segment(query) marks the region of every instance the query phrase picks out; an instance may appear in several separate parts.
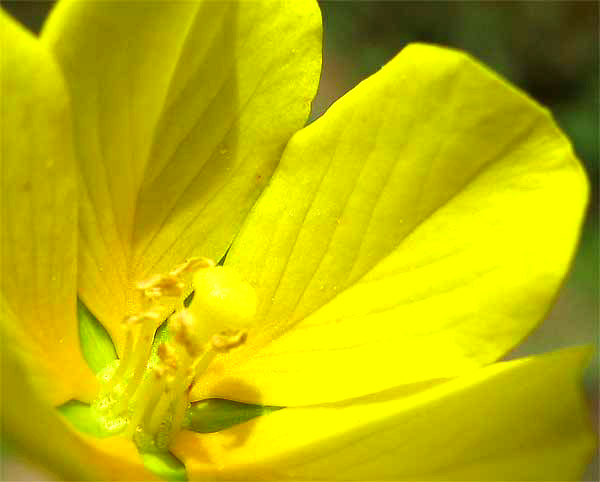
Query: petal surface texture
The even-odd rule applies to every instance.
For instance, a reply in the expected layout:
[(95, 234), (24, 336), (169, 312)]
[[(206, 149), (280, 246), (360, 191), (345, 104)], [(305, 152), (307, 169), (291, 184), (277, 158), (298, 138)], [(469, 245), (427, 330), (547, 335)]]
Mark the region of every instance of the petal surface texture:
[(56, 410), (44, 400), (31, 377), (30, 365), (25, 358), (30, 355), (21, 351), (17, 353), (18, 342), (6, 325), (0, 325), (0, 333), (3, 342), (1, 387), (3, 396), (1, 419), (3, 432), (14, 445), (24, 451), (64, 480), (127, 480), (136, 481), (157, 479), (145, 469), (133, 441), (120, 437), (115, 437), (100, 440), (86, 436), (74, 430), (70, 424), (61, 418)]
[(424, 380), (450, 377), (497, 360), (526, 336), (546, 312), (566, 272), (576, 244), (587, 195), (586, 178), (565, 136), (559, 131), (548, 112), (465, 54), (437, 47), (417, 44), (406, 47), (396, 58), (333, 105), (326, 114), (293, 137), (272, 180), (248, 218), (225, 261), (257, 287), (262, 325), (249, 335), (247, 344), (216, 361), (208, 375), (194, 387), (195, 399), (212, 396), (283, 406), (330, 402)]
[(193, 254), (220, 260), (276, 165), (288, 140), (306, 121), (320, 72), (321, 20), (317, 2), (307, 0), (240, 2), (195, 1), (191, 2), (84, 2), (68, 0), (59, 3), (45, 27), (42, 38), (53, 50), (65, 74), (73, 98), (76, 147), (83, 177), (80, 246), (80, 295), (88, 308), (108, 329), (119, 348), (123, 344), (118, 324), (126, 312), (135, 309), (134, 282), (157, 272), (165, 272)]
[(580, 385), (583, 365), (589, 358), (589, 349), (577, 348), (511, 362), (499, 363), (409, 396), (400, 396), (393, 390), (366, 399), (320, 407), (300, 407), (284, 409), (220, 433), (211, 434), (181, 433), (171, 450), (185, 462), (190, 480), (383, 480), (472, 481), (579, 480), (594, 450), (594, 437)]
[(77, 206), (76, 173), (73, 152), (71, 120), (68, 99), (60, 71), (38, 40), (0, 11), (1, 82), (0, 143), (0, 304), (1, 324), (10, 323), (20, 350), (30, 354), (31, 369), (52, 401), (58, 404), (76, 395), (84, 399), (93, 395), (95, 379), (82, 357), (79, 344), (76, 310)]

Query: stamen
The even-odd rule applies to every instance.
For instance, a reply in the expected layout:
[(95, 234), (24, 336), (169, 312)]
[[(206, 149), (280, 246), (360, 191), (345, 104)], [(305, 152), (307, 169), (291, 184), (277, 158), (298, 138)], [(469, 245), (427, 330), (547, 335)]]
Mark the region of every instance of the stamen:
[(131, 373), (131, 377), (128, 381), (125, 390), (122, 395), (119, 407), (124, 411), (127, 409), (128, 400), (138, 389), (146, 370), (147, 361), (150, 353), (152, 341), (157, 324), (160, 319), (160, 315), (156, 312), (148, 311), (128, 318), (130, 329), (135, 325), (139, 325), (138, 332), (134, 347), (130, 356), (123, 359), (124, 368), (123, 375), (127, 376)]
[(179, 382), (182, 377), (182, 367), (178, 367), (178, 369), (173, 376), (167, 383), (161, 397), (156, 405), (147, 425), (148, 432), (152, 434), (159, 434), (164, 423), (168, 423), (169, 414), (171, 413), (171, 406), (173, 401), (179, 392), (178, 388)]
[(207, 349), (201, 357), (197, 359), (193, 366), (193, 375), (192, 379), (195, 379), (203, 373), (208, 367), (212, 361), (218, 353), (215, 349)]
[(174, 297), (181, 296), (186, 285), (177, 277), (169, 274), (170, 275), (155, 275), (146, 280), (137, 283), (136, 288), (144, 293), (147, 297), (166, 296)]
[(190, 372), (191, 358), (183, 346), (175, 344), (165, 343), (159, 346), (158, 354), (163, 364), (171, 373), (164, 388), (161, 396), (155, 405), (153, 412), (145, 420), (144, 429), (151, 434), (155, 434), (155, 442), (159, 448), (165, 448), (161, 446), (170, 440), (170, 434), (178, 431), (189, 403), (187, 396), (187, 390), (191, 383)]
[(148, 413), (152, 414), (152, 409), (156, 404), (163, 391), (165, 382), (165, 371), (163, 367), (159, 366), (152, 369), (148, 376), (144, 381), (137, 394), (136, 410), (130, 420), (129, 433), (132, 436), (143, 419), (147, 418)]
[(214, 267), (216, 262), (208, 258), (202, 257), (194, 257), (189, 259), (185, 262), (177, 266), (171, 271), (170, 270), (169, 275), (176, 277), (186, 274), (192, 274), (200, 269)]
[(244, 343), (247, 337), (247, 332), (240, 330), (227, 330), (220, 333), (215, 334), (211, 339), (211, 345), (214, 350), (218, 352), (226, 352), (233, 348), (237, 347)]
[(194, 316), (189, 310), (183, 309), (171, 318), (170, 323), (170, 330), (176, 341), (186, 349), (190, 357), (195, 357), (201, 353), (204, 349), (205, 341), (202, 336), (202, 331), (194, 317)]
[(156, 324), (160, 318), (159, 314), (153, 311), (147, 311), (126, 317), (122, 322), (126, 335), (122, 358), (117, 369), (105, 387), (105, 391), (111, 390), (119, 380), (126, 376), (129, 368), (136, 358), (136, 354), (143, 356), (143, 354), (140, 354), (141, 348), (140, 337), (142, 336), (139, 332), (136, 340), (134, 330), (141, 331), (140, 325), (150, 322)]
[(190, 405), (186, 389), (186, 393), (182, 395), (179, 401), (176, 401), (174, 410), (173, 419), (169, 430), (167, 439), (171, 441), (180, 430), (184, 420), (186, 411)]
[(151, 288), (143, 291), (143, 293), (145, 300), (151, 304), (152, 304), (156, 303), (159, 299), (163, 297), (164, 293), (163, 292), (160, 288)]
[(158, 322), (160, 318), (160, 314), (155, 311), (149, 311), (142, 312), (134, 315), (131, 315), (124, 319), (124, 323), (131, 326), (139, 325), (147, 321), (151, 321)]

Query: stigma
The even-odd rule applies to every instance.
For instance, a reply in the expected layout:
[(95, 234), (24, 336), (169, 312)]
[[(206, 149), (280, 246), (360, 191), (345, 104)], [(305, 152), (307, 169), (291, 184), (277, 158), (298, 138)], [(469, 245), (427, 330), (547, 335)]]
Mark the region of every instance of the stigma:
[[(141, 299), (141, 310), (126, 317), (122, 322), (125, 333), (125, 342), (121, 358), (99, 373), (101, 388), (99, 396), (93, 403), (93, 407), (107, 432), (125, 435), (133, 439), (141, 452), (166, 451), (172, 439), (181, 428), (190, 405), (189, 392), (190, 386), (206, 369), (216, 354), (234, 349), (246, 341), (248, 328), (253, 324), (257, 309), (257, 297), (254, 289), (231, 268), (219, 266), (207, 258), (191, 258), (167, 273), (155, 275), (137, 283), (136, 287)], [(154, 340), (157, 329), (164, 321), (167, 317), (167, 335), (160, 343)], [(183, 304), (184, 294), (191, 285), (194, 297), (188, 307)]]

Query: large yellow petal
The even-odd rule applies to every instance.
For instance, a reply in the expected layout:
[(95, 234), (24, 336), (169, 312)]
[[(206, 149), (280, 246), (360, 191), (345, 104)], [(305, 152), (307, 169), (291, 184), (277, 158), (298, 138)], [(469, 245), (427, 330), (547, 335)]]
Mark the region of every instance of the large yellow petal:
[(62, 420), (56, 410), (43, 399), (31, 377), (30, 366), (37, 362), (25, 359), (32, 354), (14, 352), (18, 342), (13, 336), (14, 334), (3, 325), (0, 331), (2, 343), (1, 357), (2, 363), (1, 369), (2, 409), (0, 413), (3, 435), (37, 462), (61, 476), (62, 480), (155, 480), (156, 478), (144, 468), (142, 461), (133, 442), (124, 438), (96, 439), (75, 432), (66, 420)]
[(218, 259), (225, 253), (246, 214), (270, 176), (289, 137), (305, 123), (316, 88), (320, 69), (321, 24), (318, 5), (312, 0), (216, 2), (212, 1), (174, 2), (86, 2), (67, 0), (60, 2), (44, 28), (43, 39), (55, 53), (66, 76), (74, 104), (76, 143), (83, 179), (81, 217), (80, 294), (87, 307), (103, 322), (120, 347), (119, 321), (126, 312), (136, 307), (132, 284), (152, 272), (168, 270), (191, 255), (202, 255)]
[(96, 380), (81, 355), (76, 314), (76, 244), (77, 228), (76, 175), (73, 153), (71, 120), (67, 96), (59, 70), (48, 54), (35, 38), (0, 11), (1, 84), (0, 97), (0, 313), (3, 324), (13, 320), (16, 341), (20, 349), (28, 352), (32, 360), (31, 368), (44, 387), (49, 398), (58, 404), (75, 395), (85, 399), (92, 395)]
[(400, 384), (452, 376), (499, 358), (528, 334), (545, 313), (568, 268), (577, 238), (587, 195), (586, 179), (569, 143), (545, 110), (465, 54), (433, 46), (412, 45), (403, 50), (395, 59), (336, 103), (324, 116), (292, 137), (274, 178), (249, 217), (226, 260), (254, 284), (260, 295), (260, 316), (267, 322), (248, 337), (248, 344), (215, 363), (209, 375), (195, 387), (195, 398), (213, 395), (277, 405), (317, 403), (358, 396)]
[(594, 450), (595, 441), (580, 384), (581, 371), (589, 356), (589, 349), (575, 348), (541, 356), (493, 365), (410, 396), (396, 398), (394, 390), (361, 400), (319, 407), (290, 408), (281, 410), (219, 433), (212, 434), (180, 433), (171, 450), (186, 464), (190, 480), (427, 480), (468, 481), (579, 480)]

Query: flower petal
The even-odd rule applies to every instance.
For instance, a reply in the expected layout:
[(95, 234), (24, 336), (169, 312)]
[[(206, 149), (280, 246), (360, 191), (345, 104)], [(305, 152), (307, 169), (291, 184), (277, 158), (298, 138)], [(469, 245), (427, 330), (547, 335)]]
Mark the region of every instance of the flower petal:
[[(225, 261), (256, 285), (261, 300), (260, 315), (268, 323), (249, 335), (247, 345), (216, 362), (209, 375), (193, 390), (196, 399), (212, 396), (276, 405), (312, 404), (358, 396), (405, 383), (452, 376), (498, 359), (528, 334), (545, 313), (568, 268), (577, 238), (587, 195), (586, 179), (569, 143), (546, 111), (465, 54), (433, 46), (414, 44), (340, 100), (323, 117), (294, 136), (273, 179), (252, 212)], [(260, 400), (242, 392), (251, 385)], [(230, 377), (233, 383), (223, 384), (223, 377)]]
[(101, 440), (86, 436), (73, 430), (69, 424), (61, 419), (57, 411), (44, 400), (37, 389), (37, 384), (32, 382), (29, 368), (33, 362), (22, 359), (30, 354), (15, 351), (17, 344), (10, 331), (5, 331), (6, 325), (0, 327), (2, 338), (2, 409), (1, 413), (3, 434), (19, 448), (67, 480), (157, 480), (144, 467), (133, 442), (123, 438), (114, 437)]
[(594, 452), (594, 438), (580, 384), (582, 367), (589, 358), (589, 348), (574, 348), (546, 355), (496, 364), (407, 397), (395, 397), (394, 390), (344, 404), (284, 409), (216, 434), (180, 433), (171, 450), (187, 465), (189, 480), (458, 480), (468, 481), (578, 480)]
[(58, 403), (75, 396), (90, 398), (96, 385), (95, 379), (82, 357), (80, 349), (76, 313), (76, 238), (77, 229), (76, 172), (73, 157), (71, 121), (67, 96), (60, 72), (48, 54), (36, 39), (0, 10), (1, 71), (0, 160), (0, 308), (1, 324), (11, 323), (20, 350), (27, 351), (32, 359), (31, 369), (35, 371), (49, 398)]
[(83, 177), (81, 220), (80, 292), (83, 302), (108, 329), (119, 348), (123, 342), (118, 323), (127, 311), (135, 308), (134, 282), (153, 272), (168, 271), (191, 254), (219, 259), (226, 251), (245, 216), (271, 174), (290, 136), (305, 123), (317, 84), (320, 67), (321, 26), (318, 5), (312, 0), (218, 2), (208, 1), (186, 2), (84, 2), (68, 0), (59, 3), (44, 29), (43, 40), (53, 49), (65, 74), (74, 101), (76, 144)]

